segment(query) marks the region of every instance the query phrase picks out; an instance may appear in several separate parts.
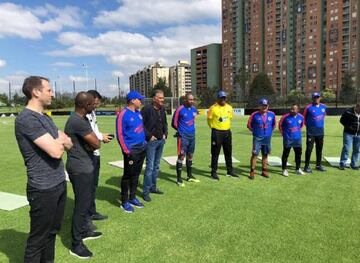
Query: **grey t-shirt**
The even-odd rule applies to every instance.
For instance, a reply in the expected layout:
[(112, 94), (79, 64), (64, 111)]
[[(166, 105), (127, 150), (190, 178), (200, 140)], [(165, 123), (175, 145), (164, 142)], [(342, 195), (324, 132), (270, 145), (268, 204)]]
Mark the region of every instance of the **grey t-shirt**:
[(26, 108), (16, 117), (15, 124), (15, 134), (20, 151), (24, 159), (25, 165), (27, 169), (28, 183), (31, 186), (37, 189), (49, 189), (65, 181), (64, 167), (62, 159), (55, 159), (51, 157), (34, 143), (34, 140), (48, 133), (55, 139), (58, 138), (58, 129), (55, 125), (50, 117), (45, 114), (41, 114)]
[(65, 132), (71, 139), (73, 143), (73, 147), (67, 152), (67, 159), (66, 168), (69, 173), (77, 174), (82, 173), (93, 173), (93, 166), (92, 162), (93, 154), (93, 150), (88, 145), (84, 139), (85, 136), (93, 132), (89, 122), (86, 117), (81, 117), (75, 113), (69, 117), (65, 126)]

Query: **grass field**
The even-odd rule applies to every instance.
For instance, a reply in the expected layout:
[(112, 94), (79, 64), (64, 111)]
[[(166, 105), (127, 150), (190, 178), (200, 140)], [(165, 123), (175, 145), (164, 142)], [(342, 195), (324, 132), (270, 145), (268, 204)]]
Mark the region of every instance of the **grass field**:
[[(219, 168), (220, 182), (209, 179), (210, 147), (210, 131), (203, 116), (197, 120), (196, 152), (194, 158), (194, 175), (200, 179), (201, 183), (186, 183), (186, 188), (178, 188), (175, 183), (175, 170), (162, 161), (158, 187), (166, 193), (162, 196), (152, 196), (153, 201), (143, 209), (138, 209), (132, 214), (126, 214), (120, 209), (116, 200), (119, 196), (119, 184), (122, 170), (108, 166), (106, 162), (123, 159), (116, 141), (102, 147), (102, 158), (101, 177), (97, 195), (98, 211), (109, 216), (109, 220), (95, 223), (104, 234), (101, 239), (85, 242), (94, 254), (91, 262), (270, 262), (360, 262), (360, 173), (352, 170), (341, 171), (326, 165), (327, 173), (316, 173), (302, 177), (294, 175), (292, 168), (289, 178), (282, 177), (280, 168), (269, 167), (271, 178), (267, 180), (257, 175), (254, 181), (247, 180), (249, 157), (251, 150), (251, 137), (246, 127), (247, 117), (237, 118), (233, 121), (233, 156), (241, 161), (240, 165), (236, 165), (235, 171), (242, 176), (240, 180), (225, 177), (225, 167)], [(0, 118), (0, 134), (1, 146), (0, 191), (25, 195), (26, 176), (23, 161), (18, 150), (14, 134), (13, 118)], [(29, 226), (28, 206), (11, 212), (0, 211), (0, 262), (21, 262)], [(56, 251), (56, 262), (77, 262), (75, 258), (69, 255), (71, 216), (74, 202), (71, 185), (68, 183), (68, 198), (62, 230), (57, 240)], [(342, 145), (342, 130), (337, 117), (327, 117), (324, 155), (339, 156)], [(102, 131), (114, 132), (114, 117), (99, 117), (98, 122)], [(277, 130), (273, 137), (273, 155), (281, 156), (282, 140)], [(170, 135), (165, 148), (164, 155), (176, 155), (175, 139)], [(59, 128), (63, 129), (66, 117), (55, 117), (54, 119)], [(289, 161), (294, 163), (292, 152)]]

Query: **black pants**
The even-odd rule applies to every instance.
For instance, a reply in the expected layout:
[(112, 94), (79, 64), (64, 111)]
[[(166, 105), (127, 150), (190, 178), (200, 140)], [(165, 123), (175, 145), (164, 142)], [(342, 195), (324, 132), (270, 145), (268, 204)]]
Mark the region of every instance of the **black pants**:
[(212, 154), (211, 163), (211, 172), (212, 174), (216, 173), (218, 166), (218, 159), (221, 148), (222, 146), (225, 157), (225, 160), (228, 174), (233, 172), (232, 161), (232, 135), (230, 130), (223, 131), (221, 130), (212, 129), (211, 138), (211, 156)]
[[(300, 168), (301, 160), (302, 151), (302, 147), (293, 147), (295, 155), (295, 160), (296, 168), (294, 169), (298, 170)], [(288, 158), (291, 148), (292, 147), (287, 147), (283, 146), (282, 163), (282, 168), (283, 170), (287, 169), (287, 162)]]
[(121, 199), (122, 203), (126, 202), (130, 199), (134, 199), (135, 197), (138, 184), (139, 176), (141, 172), (144, 161), (146, 154), (146, 147), (138, 149), (132, 149), (130, 154), (124, 154), (124, 172), (123, 176), (121, 180)]
[(92, 199), (92, 189), (94, 177), (94, 173), (69, 173), (69, 177), (72, 184), (75, 199), (75, 203), (73, 212), (72, 223), (72, 247), (74, 248), (82, 243), (82, 235), (87, 231), (86, 224), (88, 222), (89, 214), (89, 210), (91, 205)]
[(313, 136), (307, 135), (306, 145), (305, 160), (305, 167), (308, 167), (310, 163), (311, 154), (313, 149), (314, 143), (316, 144), (316, 166), (321, 165), (322, 153), (324, 137), (324, 135), (318, 136)]
[(98, 185), (100, 169), (100, 156), (93, 155), (94, 176), (94, 182), (92, 186), (92, 191), (91, 202), (90, 211), (89, 209), (90, 216), (96, 214), (96, 201), (95, 203), (96, 197), (96, 189)]
[[(60, 229), (65, 207), (66, 197), (66, 181), (52, 188), (44, 190), (40, 190), (27, 185), (27, 196), (30, 206), (30, 231), (25, 250), (24, 262), (50, 262), (54, 261), (55, 255), (55, 246), (56, 234)], [(7, 237), (10, 239), (13, 237)]]

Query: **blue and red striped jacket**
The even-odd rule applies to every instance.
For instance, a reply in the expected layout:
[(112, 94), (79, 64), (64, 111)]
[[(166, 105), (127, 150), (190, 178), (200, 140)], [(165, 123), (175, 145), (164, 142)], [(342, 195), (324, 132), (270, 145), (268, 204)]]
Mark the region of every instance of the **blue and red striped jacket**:
[(272, 132), (276, 125), (276, 118), (274, 112), (270, 111), (267, 111), (264, 115), (263, 113), (262, 115), (260, 111), (256, 111), (251, 114), (251, 115), (248, 120), (248, 121), (247, 125), (248, 129), (252, 131), (254, 137), (270, 137), (272, 136)]
[(181, 106), (177, 108), (173, 116), (172, 123), (172, 127), (176, 130), (177, 130), (180, 135), (181, 136), (186, 134), (187, 135), (194, 135), (195, 133), (195, 118), (197, 114), (197, 110), (194, 106), (188, 107), (183, 106), (185, 105), (181, 105)]

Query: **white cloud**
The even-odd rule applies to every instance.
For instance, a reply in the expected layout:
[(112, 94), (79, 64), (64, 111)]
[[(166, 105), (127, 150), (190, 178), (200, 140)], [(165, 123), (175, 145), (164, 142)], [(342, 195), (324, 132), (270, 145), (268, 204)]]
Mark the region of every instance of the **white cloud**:
[(0, 78), (0, 93), (7, 93), (8, 91), (9, 83), (11, 83), (12, 93), (14, 94), (15, 92), (19, 94), (22, 94), (21, 88), (25, 78), (29, 76), (29, 75), (30, 74), (25, 71), (17, 71), (12, 74), (9, 75), (2, 78)]
[(146, 24), (183, 24), (189, 22), (202, 21), (206, 19), (220, 19), (221, 11), (221, 0), (154, 0), (150, 1), (138, 0), (125, 0), (121, 1), (118, 9), (111, 11), (101, 11), (94, 19), (94, 24), (98, 26), (110, 26), (125, 25), (137, 27)]
[(82, 12), (78, 7), (66, 6), (64, 8), (60, 8), (47, 4), (45, 6), (32, 9), (19, 5), (8, 2), (5, 3), (0, 4), (0, 38), (11, 36), (20, 37), (26, 39), (41, 39), (43, 33), (50, 32), (60, 32), (64, 27), (74, 28), (78, 28), (82, 27), (81, 16), (82, 18)]
[(122, 71), (116, 70), (118, 71), (112, 71), (112, 76), (115, 78), (120, 77), (124, 77), (124, 73)]
[(56, 67), (74, 67), (75, 65), (74, 63), (59, 61), (52, 64), (52, 65)]
[(80, 82), (84, 83), (85, 82), (86, 84), (87, 80), (85, 77), (81, 76), (76, 76), (70, 75), (69, 78), (70, 81)]
[(6, 65), (6, 61), (5, 60), (1, 60), (0, 58), (0, 68), (5, 66)]

